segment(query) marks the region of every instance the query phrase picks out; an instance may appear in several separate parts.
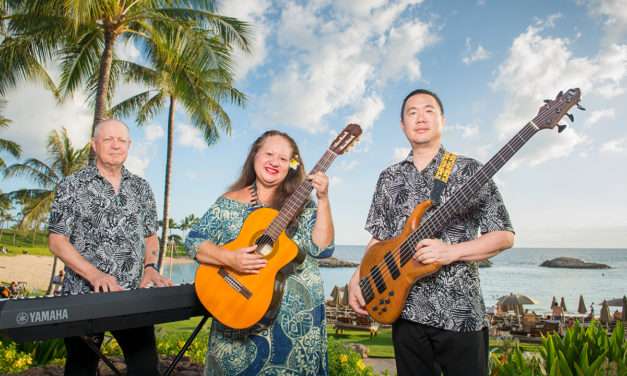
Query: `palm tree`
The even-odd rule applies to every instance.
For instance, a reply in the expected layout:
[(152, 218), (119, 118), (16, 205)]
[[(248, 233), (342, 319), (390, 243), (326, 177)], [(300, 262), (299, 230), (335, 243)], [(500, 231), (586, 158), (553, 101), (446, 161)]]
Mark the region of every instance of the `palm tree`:
[(191, 214), (183, 218), (179, 225), (179, 229), (183, 231), (184, 233), (191, 228), (201, 220), (193, 214)]
[[(22, 215), (16, 227), (21, 229), (30, 228), (34, 231), (41, 226), (47, 217), (54, 199), (57, 184), (65, 177), (74, 173), (87, 165), (89, 153), (89, 143), (81, 148), (75, 148), (72, 144), (64, 127), (60, 132), (52, 131), (48, 138), (47, 147), (50, 158), (50, 165), (31, 157), (23, 163), (19, 163), (9, 166), (3, 171), (5, 178), (20, 176), (29, 178), (37, 184), (39, 188), (24, 188), (3, 195), (22, 204)], [(54, 277), (57, 260), (55, 255), (53, 265), (48, 292), (50, 293), (52, 277)]]
[(244, 36), (248, 25), (236, 19), (215, 14), (214, 0), (72, 0), (0, 0), (8, 5), (8, 33), (0, 48), (0, 95), (20, 78), (40, 78), (54, 90), (54, 84), (40, 71), (43, 64), (55, 57), (61, 60), (61, 74), (60, 91), (63, 98), (71, 94), (79, 87), (86, 85), (95, 106), (92, 134), (96, 123), (104, 118), (118, 77), (125, 73), (123, 64), (115, 64), (114, 44), (118, 41), (131, 41), (141, 48), (150, 43), (159, 31), (158, 25), (185, 25), (212, 31), (228, 45), (236, 44), (243, 49), (249, 48)]
[(86, 165), (89, 151), (89, 144), (77, 149), (72, 145), (65, 128), (60, 131), (52, 131), (48, 137), (47, 148), (51, 163), (48, 164), (32, 157), (23, 163), (17, 163), (7, 167), (3, 172), (5, 178), (20, 176), (27, 177), (36, 183), (40, 188), (26, 188), (7, 193), (6, 196), (12, 199), (16, 199), (23, 203), (22, 208), (23, 217), (19, 223), (19, 227), (30, 227), (34, 224), (40, 224), (48, 214), (53, 201), (56, 188), (61, 179), (72, 174)]
[[(7, 152), (15, 158), (19, 158), (21, 154), (21, 147), (16, 142), (10, 141), (6, 139), (0, 138), (0, 152)], [(4, 128), (8, 127), (10, 123), (9, 119), (3, 117), (0, 112), (0, 128)], [(6, 164), (3, 158), (0, 155), (0, 170), (6, 167)], [(0, 110), (2, 110), (6, 104), (6, 101), (0, 99)]]
[(12, 213), (13, 207), (12, 201), (7, 197), (3, 195), (0, 190), (0, 242), (2, 239), (3, 235), (6, 225), (10, 222), (14, 220), (14, 217)]
[(174, 115), (176, 106), (181, 104), (191, 117), (193, 125), (201, 131), (207, 144), (213, 144), (218, 138), (220, 129), (229, 134), (231, 127), (230, 119), (222, 107), (221, 102), (228, 101), (237, 105), (244, 105), (245, 95), (233, 87), (233, 74), (231, 68), (231, 48), (221, 38), (199, 31), (178, 27), (173, 28), (165, 26), (152, 39), (147, 47), (151, 68), (126, 61), (131, 79), (146, 85), (149, 89), (122, 102), (112, 108), (112, 113), (119, 116), (127, 116), (136, 111), (139, 126), (148, 121), (168, 105), (168, 116), (163, 218), (165, 223), (162, 230), (159, 258), (160, 265), (167, 245), (170, 191), (174, 134)]

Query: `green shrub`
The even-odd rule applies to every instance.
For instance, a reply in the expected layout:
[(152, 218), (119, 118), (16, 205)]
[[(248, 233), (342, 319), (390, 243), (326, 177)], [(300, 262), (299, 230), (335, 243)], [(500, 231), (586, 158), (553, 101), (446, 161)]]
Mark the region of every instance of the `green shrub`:
[(619, 320), (611, 336), (608, 336), (606, 330), (593, 320), (587, 328), (582, 327), (577, 321), (571, 329), (570, 327), (562, 337), (554, 333), (543, 338), (539, 358), (528, 353), (523, 353), (516, 344), (512, 349), (505, 346), (492, 352), (490, 358), (491, 371), (492, 376), (525, 375), (572, 376), (597, 376), (606, 375), (627, 376), (627, 344), (623, 324)]
[(371, 376), (376, 374), (371, 367), (366, 365), (361, 357), (357, 352), (347, 349), (345, 346), (329, 337), (328, 347), (329, 375), (346, 376)]
[(30, 354), (32, 361), (32, 365), (35, 366), (45, 365), (50, 363), (55, 360), (61, 359), (65, 359), (66, 353), (63, 339), (53, 339), (45, 341), (37, 341), (20, 344), (16, 347), (18, 351)]
[(0, 340), (0, 374), (16, 373), (28, 369), (32, 363), (32, 359), (29, 354), (19, 351), (16, 347), (15, 343), (11, 342), (4, 342)]

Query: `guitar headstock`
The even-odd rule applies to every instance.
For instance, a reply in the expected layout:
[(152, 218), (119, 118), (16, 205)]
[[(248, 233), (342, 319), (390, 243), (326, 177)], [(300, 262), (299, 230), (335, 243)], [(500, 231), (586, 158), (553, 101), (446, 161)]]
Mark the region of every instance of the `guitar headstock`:
[(558, 124), (561, 119), (566, 115), (571, 121), (575, 121), (573, 115), (567, 112), (574, 106), (581, 110), (586, 110), (579, 105), (581, 98), (581, 92), (579, 88), (574, 88), (564, 92), (560, 91), (554, 100), (545, 100), (545, 104), (540, 108), (537, 116), (533, 119), (533, 123), (540, 129), (551, 129), (557, 126), (559, 132), (563, 131), (567, 126)]
[(336, 154), (340, 155), (344, 153), (353, 146), (354, 146), (362, 133), (361, 125), (355, 124), (348, 124), (338, 135), (331, 144), (329, 148), (332, 151)]

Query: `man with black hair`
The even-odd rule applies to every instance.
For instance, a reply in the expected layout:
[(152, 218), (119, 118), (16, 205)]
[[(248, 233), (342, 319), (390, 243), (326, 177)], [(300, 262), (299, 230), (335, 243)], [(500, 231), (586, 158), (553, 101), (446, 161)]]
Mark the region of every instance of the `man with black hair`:
[[(440, 239), (423, 239), (416, 246), (415, 261), (425, 264), (438, 263), (443, 266), (438, 272), (417, 281), (411, 290), (400, 318), (393, 325), (393, 338), (398, 375), (488, 375), (488, 324), (485, 320), (485, 307), (479, 282), (478, 261), (492, 257), (513, 245), (514, 235), (508, 213), (496, 185), (491, 180), (466, 205), (467, 209), (453, 216), (441, 233)], [(434, 184), (434, 176), (442, 160), (449, 154), (440, 143), (445, 120), (442, 102), (436, 94), (420, 88), (408, 94), (402, 102), (400, 126), (411, 146), (411, 152), (404, 160), (389, 167), (380, 174), (365, 227), (372, 235), (368, 247), (380, 241), (398, 236), (416, 205), (423, 201), (430, 199)], [(456, 156), (448, 181), (440, 196), (440, 201), (444, 202), (482, 167), (476, 160), (462, 156)], [(359, 270), (356, 270), (349, 284), (349, 304), (357, 313), (366, 314), (365, 303), (359, 284)], [(422, 218), (429, 218), (431, 211)]]

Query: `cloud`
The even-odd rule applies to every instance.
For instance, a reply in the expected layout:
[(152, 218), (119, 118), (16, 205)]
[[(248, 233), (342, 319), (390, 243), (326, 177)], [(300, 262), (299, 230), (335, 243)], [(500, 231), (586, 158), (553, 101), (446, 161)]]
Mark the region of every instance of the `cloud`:
[(276, 22), (272, 27), (277, 47), (274, 55), (278, 63), (270, 79), (269, 90), (261, 97), (254, 110), (265, 123), (258, 126), (289, 126), (315, 133), (326, 131), (328, 127), (326, 117), (337, 112), (348, 114), (348, 118), (356, 120), (366, 128), (370, 128), (383, 109), (383, 104), (378, 94), (390, 83), (400, 79), (417, 80), (421, 78), (420, 62), (417, 56), (424, 48), (436, 42), (438, 38), (429, 24), (409, 15), (409, 10), (422, 1), (404, 1), (392, 3), (378, 0), (362, 2), (341, 2), (319, 1), (304, 4), (287, 0), (281, 10)]
[(128, 157), (124, 165), (129, 171), (139, 176), (144, 177), (151, 160), (151, 152), (150, 147), (148, 144), (141, 142), (132, 144)]
[(373, 127), (374, 123), (385, 107), (381, 98), (377, 96), (370, 97), (367, 97), (360, 100), (355, 109), (355, 113), (347, 118), (347, 123), (356, 123), (360, 125), (364, 131), (370, 130)]
[(407, 147), (399, 147), (394, 149), (393, 158), (393, 163), (397, 163), (405, 159), (408, 155), (411, 150), (411, 148)]
[[(500, 139), (505, 139), (510, 137), (534, 117), (542, 104), (542, 100), (548, 97), (553, 98), (558, 91), (571, 87), (579, 87), (587, 98), (612, 98), (622, 94), (625, 89), (623, 82), (627, 74), (627, 45), (614, 45), (601, 49), (595, 57), (575, 57), (569, 48), (570, 40), (563, 38), (546, 37), (542, 35), (543, 27), (529, 26), (526, 31), (514, 39), (509, 55), (498, 69), (498, 75), (491, 85), (495, 90), (505, 92), (503, 112), (497, 118), (495, 124)], [(552, 159), (565, 157), (574, 151), (576, 146), (586, 142), (588, 137), (571, 128), (558, 136), (555, 131), (541, 137), (542, 141), (534, 141), (533, 145), (525, 146), (525, 152), (515, 158), (514, 166), (525, 164), (536, 165)]]
[(343, 171), (350, 171), (354, 169), (358, 166), (359, 166), (359, 161), (357, 160), (349, 160), (351, 161), (342, 160), (339, 164), (338, 169), (342, 170)]
[(343, 179), (341, 177), (335, 176), (330, 176), (329, 179), (329, 186), (333, 188), (333, 187), (337, 187), (339, 185), (343, 182)]
[(236, 80), (241, 80), (246, 79), (247, 75), (265, 62), (267, 55), (267, 40), (271, 32), (271, 27), (268, 13), (270, 6), (270, 2), (265, 0), (242, 0), (238, 1), (221, 1), (218, 7), (221, 14), (233, 17), (247, 22), (252, 26), (250, 44), (251, 53), (248, 54), (238, 49), (233, 53), (233, 60), (235, 63), (235, 74)]
[(207, 145), (200, 131), (196, 128), (190, 125), (182, 123), (180, 123), (175, 126), (175, 129), (177, 144), (190, 147), (197, 150), (203, 150), (207, 148)]
[(460, 124), (454, 124), (450, 126), (445, 126), (445, 130), (453, 131), (457, 133), (461, 133), (461, 137), (465, 139), (477, 136), (479, 133), (479, 126), (471, 123), (466, 125)]
[(164, 129), (162, 126), (153, 123), (146, 126), (144, 126), (144, 137), (147, 142), (152, 142), (159, 139), (163, 138), (165, 134)]
[(627, 7), (624, 0), (592, 0), (587, 2), (589, 11), (591, 14), (604, 20), (605, 40), (606, 44), (620, 43), (625, 35), (627, 34)]
[(466, 42), (466, 56), (462, 57), (462, 62), (467, 65), (471, 64), (478, 61), (487, 60), (492, 54), (479, 44), (478, 44), (476, 49), (472, 52), (471, 39), (467, 37)]
[(62, 126), (67, 129), (70, 139), (75, 147), (83, 146), (89, 141), (93, 119), (93, 111), (85, 104), (86, 96), (80, 91), (60, 105), (56, 101), (53, 96), (39, 85), (31, 83), (20, 83), (17, 88), (10, 91), (6, 97), (8, 101), (4, 116), (12, 120), (11, 126), (3, 130), (3, 137), (16, 142), (22, 146), (24, 158), (35, 158), (47, 160), (47, 153), (46, 146), (48, 136), (52, 130), (61, 130)]
[(626, 150), (627, 138), (623, 137), (623, 138), (612, 140), (605, 143), (601, 145), (600, 151), (603, 153), (622, 153)]
[(605, 109), (601, 110), (591, 111), (588, 117), (587, 118), (586, 125), (591, 126), (605, 119), (610, 120), (615, 118), (615, 110), (613, 109)]

